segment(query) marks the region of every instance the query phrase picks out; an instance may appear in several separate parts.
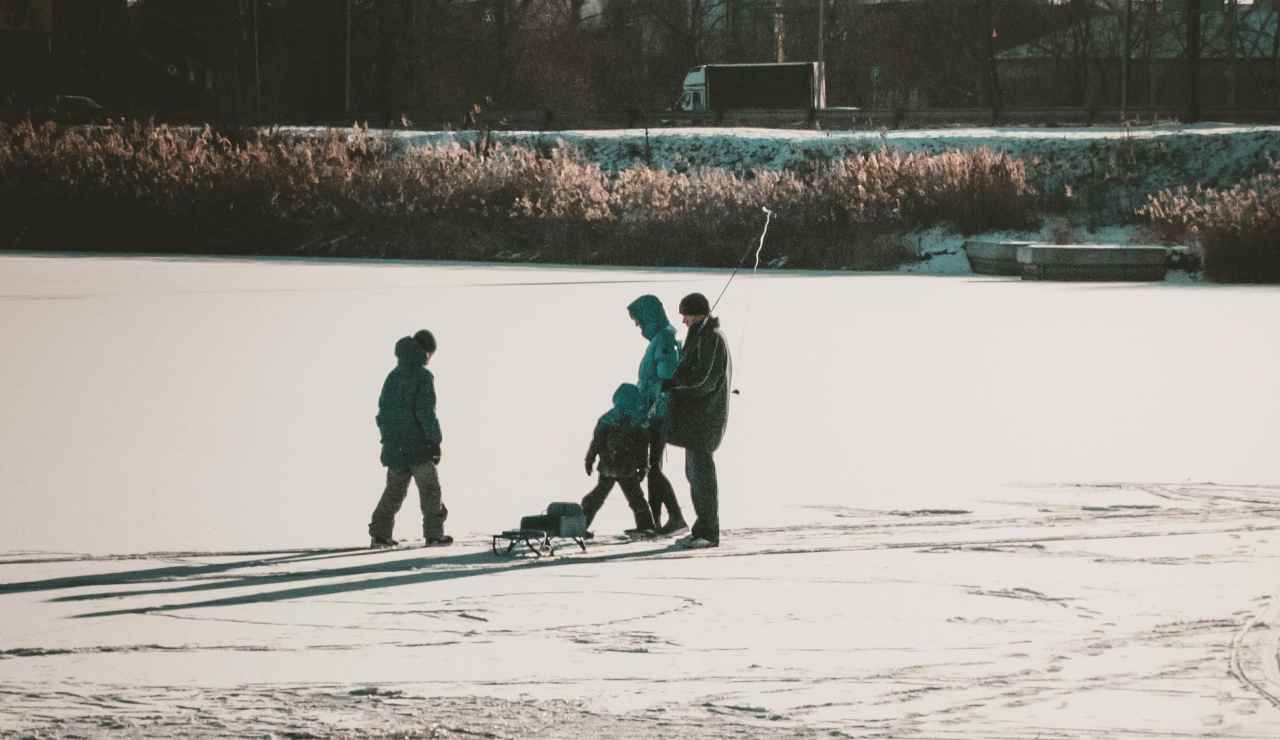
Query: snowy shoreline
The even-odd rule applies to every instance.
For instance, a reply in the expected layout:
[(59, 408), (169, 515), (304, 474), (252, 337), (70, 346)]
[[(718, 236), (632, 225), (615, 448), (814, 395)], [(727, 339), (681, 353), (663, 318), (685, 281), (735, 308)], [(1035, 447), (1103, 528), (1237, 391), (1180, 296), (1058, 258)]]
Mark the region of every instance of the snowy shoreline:
[[(248, 143), (245, 152), (216, 137), (232, 164), (260, 154), (266, 164), (243, 171), (248, 183), (273, 172), (309, 171), (302, 186), (276, 191), (269, 177), (255, 187), (214, 179), (217, 198), (184, 181), (180, 205), (165, 205), (164, 153), (133, 162), (160, 179), (136, 194), (141, 216), (118, 225), (104, 215), (115, 212), (109, 186), (79, 198), (47, 141), (21, 139), (61, 196), (80, 203), (85, 217), (16, 224), (9, 245), (59, 248), (78, 245), (130, 248), (168, 257), (171, 242), (205, 254), (419, 255), (493, 259), (497, 265), (529, 261), (729, 264), (752, 235), (758, 209), (737, 203), (731, 194), (756, 180), (753, 171), (787, 169), (787, 188), (831, 188), (837, 204), (840, 185), (826, 182), (821, 163), (888, 148), (933, 156), (965, 149), (969, 167), (989, 166), (973, 150), (981, 146), (1015, 158), (1019, 195), (999, 209), (974, 204), (966, 179), (949, 177), (926, 214), (919, 188), (935, 179), (915, 164), (904, 165), (915, 185), (876, 180), (865, 221), (824, 213), (821, 197), (780, 220), (764, 262), (771, 269), (804, 266), (881, 269), (912, 259), (894, 241), (911, 242), (922, 262), (903, 266), (905, 272), (968, 274), (959, 253), (960, 233), (910, 231), (912, 225), (942, 219), (951, 230), (978, 230), (993, 224), (1045, 221), (1039, 228), (1007, 237), (1052, 242), (1152, 243), (1136, 212), (1154, 194), (1183, 185), (1231, 186), (1270, 167), (1269, 160), (1280, 155), (1280, 127), (1204, 124), (1189, 127), (963, 128), (870, 132), (827, 132), (730, 128), (532, 132), (448, 132), (372, 130), (370, 138), (393, 141), (405, 151), (440, 146), (488, 147), (488, 142), (527, 147), (543, 155), (560, 146), (572, 147), (585, 161), (557, 160), (552, 199), (530, 196), (540, 204), (522, 217), (502, 200), (529, 183), (508, 178), (504, 157), (462, 158), (480, 179), (478, 202), (439, 200), (434, 185), (439, 163), (453, 158), (436, 153), (417, 163), (379, 146), (377, 160), (327, 158), (337, 170), (314, 166), (316, 153), (296, 140), (327, 134), (339, 151), (344, 133), (363, 138), (362, 130), (286, 127), (263, 131), (298, 145)], [(198, 150), (211, 145), (194, 129), (121, 129), (103, 141), (87, 139), (77, 145), (86, 163), (132, 157), (121, 141), (143, 148), (171, 136)], [(629, 179), (600, 177), (643, 162), (664, 170), (718, 169), (705, 184), (683, 188), (680, 176), (635, 173), (643, 197), (623, 198), (604, 185)], [(518, 171), (548, 166), (548, 160), (526, 153), (508, 155)], [(386, 202), (377, 182), (394, 172), (399, 195)], [(680, 207), (651, 207), (671, 194), (688, 191)], [(264, 153), (280, 149), (301, 159), (275, 162)], [(444, 177), (444, 190), (473, 187)], [(254, 198), (265, 193), (294, 209)], [(971, 212), (987, 213), (979, 224), (966, 221)], [(232, 203), (237, 210), (221, 212), (219, 203)], [(1000, 238), (994, 233), (975, 233), (972, 238)], [(614, 208), (625, 200), (637, 212)]]

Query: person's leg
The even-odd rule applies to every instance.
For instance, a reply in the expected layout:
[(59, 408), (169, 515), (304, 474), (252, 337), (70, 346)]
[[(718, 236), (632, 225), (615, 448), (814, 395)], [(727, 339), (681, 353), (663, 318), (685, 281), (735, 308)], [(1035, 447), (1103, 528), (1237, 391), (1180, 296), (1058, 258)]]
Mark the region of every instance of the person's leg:
[(649, 475), (647, 483), (648, 497), (648, 502), (655, 525), (661, 521), (661, 513), (665, 500), (665, 494), (661, 486), (661, 482), (667, 482), (661, 470), (663, 459), (663, 450), (665, 443), (663, 426), (664, 420), (655, 418), (650, 420), (649, 437)]
[(634, 515), (636, 529), (645, 530), (652, 530), (656, 529), (649, 506), (647, 505), (638, 478), (624, 478), (619, 480), (619, 484)]
[(428, 461), (413, 467), (412, 473), (418, 489), (423, 521), (423, 532), (425, 540), (440, 539), (443, 535), (443, 518), (441, 514), (441, 489), (436, 466)]
[(661, 519), (661, 510), (665, 506), (667, 513), (666, 523), (660, 528), (665, 532), (672, 532), (677, 531), (687, 526), (681, 509), (677, 501), (673, 486), (668, 478), (660, 471), (651, 471), (649, 475), (648, 489), (652, 511), (658, 514), (654, 519), (656, 525)]
[(607, 477), (602, 474), (598, 478), (596, 485), (581, 501), (586, 521), (586, 526), (589, 530), (593, 521), (613, 486), (615, 479)]
[(691, 531), (691, 536), (718, 544), (719, 538), (718, 507), (718, 486), (714, 461), (711, 453), (693, 449), (686, 449), (686, 474), (689, 481), (696, 519)]
[(395, 516), (401, 507), (406, 496), (411, 476), (410, 470), (395, 470), (388, 467), (386, 477), (386, 484), (382, 495), (373, 513), (368, 529), (371, 538), (382, 541), (390, 541), (392, 536)]
[(661, 512), (664, 505), (667, 511), (667, 524), (661, 529), (675, 531), (686, 525), (672, 485), (662, 470), (663, 459), (666, 443), (665, 422), (656, 419), (650, 430), (650, 449), (649, 470), (647, 486), (648, 492), (648, 501), (655, 526), (661, 522)]

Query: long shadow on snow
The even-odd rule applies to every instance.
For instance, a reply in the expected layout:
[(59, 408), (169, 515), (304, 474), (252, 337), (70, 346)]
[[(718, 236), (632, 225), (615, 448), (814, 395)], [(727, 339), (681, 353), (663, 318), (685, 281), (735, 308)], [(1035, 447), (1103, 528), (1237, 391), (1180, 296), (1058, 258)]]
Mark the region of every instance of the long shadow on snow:
[[(521, 561), (495, 567), (440, 573), (424, 572), (372, 580), (320, 585), (191, 603), (102, 611), (74, 615), (74, 618), (91, 618), (178, 611), (202, 608), (268, 603), (370, 590), (489, 575), (527, 569), (570, 566), (574, 564), (595, 563), (652, 558), (666, 553), (687, 551), (672, 545), (665, 548), (636, 552), (594, 556), (575, 556), (571, 558)], [(364, 568), (343, 568), (265, 578), (283, 580), (327, 578), (407, 569), (441, 563), (441, 559), (414, 559)], [(488, 553), (454, 556), (461, 560), (495, 556)], [(235, 584), (214, 584), (222, 588), (235, 587)]]
[(469, 565), (492, 561), (495, 556), (486, 551), (448, 556), (386, 561), (320, 570), (257, 575), (234, 576), (224, 580), (183, 585), (170, 588), (142, 589), (130, 591), (111, 591), (63, 596), (49, 599), (54, 602), (73, 602), (103, 599), (187, 593), (285, 583), (323, 578), (335, 578), (424, 569), (434, 566), (451, 565)]
[(130, 571), (65, 577), (13, 583), (0, 583), (0, 594), (78, 588), (90, 586), (109, 586), (143, 582), (166, 581), (209, 575), (245, 568), (251, 568), (286, 563), (297, 563), (356, 555), (370, 551), (365, 548), (339, 548), (302, 551), (275, 557), (269, 557), (215, 564), (171, 566)]

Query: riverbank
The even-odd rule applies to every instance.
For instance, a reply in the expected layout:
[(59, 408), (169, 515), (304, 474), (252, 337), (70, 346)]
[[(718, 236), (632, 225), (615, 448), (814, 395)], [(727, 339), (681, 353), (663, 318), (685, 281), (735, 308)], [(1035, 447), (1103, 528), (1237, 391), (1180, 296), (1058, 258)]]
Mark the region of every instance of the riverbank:
[(559, 132), (555, 135), (304, 129), (230, 132), (125, 124), (106, 128), (0, 127), (0, 213), (7, 226), (0, 249), (422, 259), (649, 266), (733, 267), (759, 238), (766, 208), (774, 214), (769, 235), (778, 252), (767, 268), (885, 270), (930, 259), (913, 235), (937, 229), (961, 236), (1012, 230), (1047, 241), (1092, 241), (1099, 231), (1125, 227), (1135, 241), (1191, 244), (1211, 257), (1217, 244), (1228, 280), (1271, 279), (1279, 260), (1271, 236), (1280, 222), (1264, 205), (1279, 190), (1269, 159), (1280, 147), (1280, 128), (1211, 125), (1174, 129), (986, 129), (864, 134), (747, 130)]

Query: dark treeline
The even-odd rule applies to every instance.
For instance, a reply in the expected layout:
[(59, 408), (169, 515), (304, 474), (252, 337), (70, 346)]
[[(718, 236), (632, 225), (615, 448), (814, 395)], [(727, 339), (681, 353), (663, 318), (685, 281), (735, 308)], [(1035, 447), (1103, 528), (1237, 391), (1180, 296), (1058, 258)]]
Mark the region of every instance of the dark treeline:
[(1195, 119), (1201, 106), (1272, 107), (1280, 100), (1280, 40), (1273, 3), (1224, 0), (42, 0), (57, 9), (50, 43), (29, 34), (3, 33), (7, 73), (0, 73), (0, 96), (21, 97), (28, 87), (96, 96), (112, 111), (172, 119), (239, 123), (368, 121), (375, 125), (484, 125), (486, 116), (497, 111), (545, 111), (549, 120), (605, 111), (650, 114), (665, 110), (677, 99), (684, 73), (697, 63), (825, 60), (829, 104), (873, 108), (1176, 107)]

